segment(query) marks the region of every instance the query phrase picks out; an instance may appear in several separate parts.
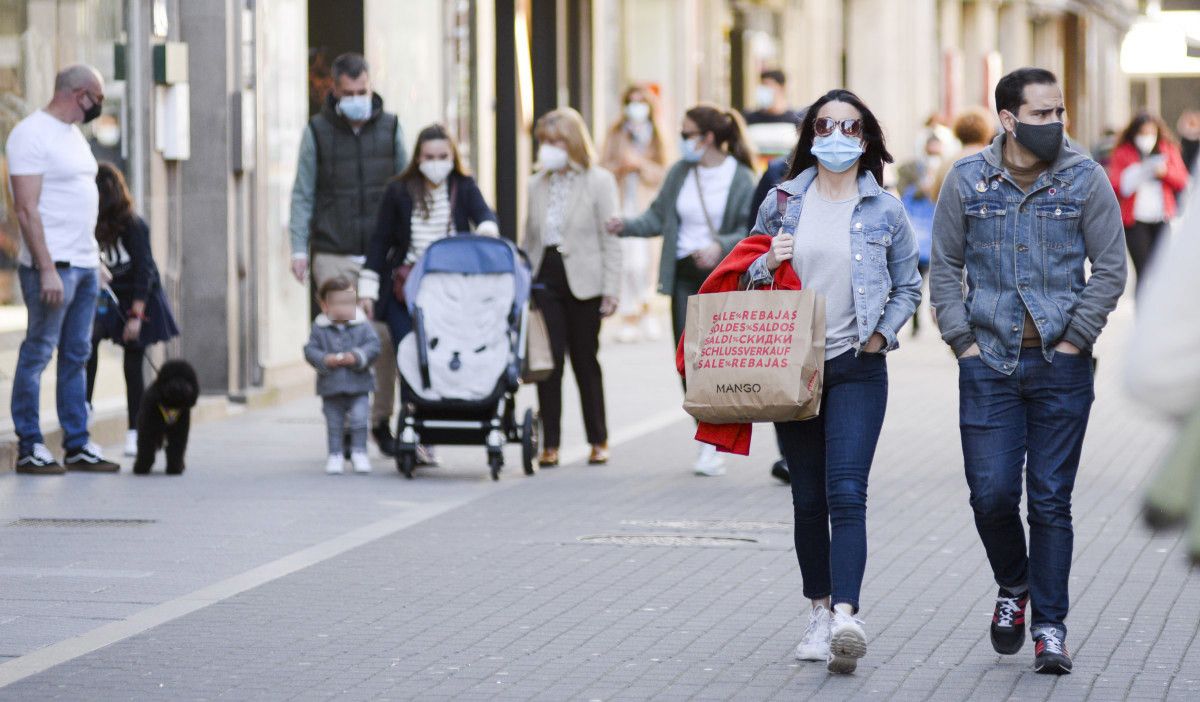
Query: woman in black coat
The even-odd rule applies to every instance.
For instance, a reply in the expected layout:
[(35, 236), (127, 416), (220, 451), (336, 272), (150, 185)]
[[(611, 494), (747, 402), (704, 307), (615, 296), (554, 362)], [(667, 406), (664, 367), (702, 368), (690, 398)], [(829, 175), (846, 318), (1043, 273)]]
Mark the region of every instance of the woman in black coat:
[(112, 277), (106, 289), (101, 291), (93, 333), (93, 349), (87, 365), (87, 400), (91, 404), (98, 367), (98, 350), (101, 339), (109, 339), (124, 348), (124, 375), (126, 384), (128, 429), (124, 455), (136, 455), (137, 437), (136, 420), (144, 389), (143, 367), (146, 347), (179, 335), (179, 331), (162, 288), (151, 250), (148, 227), (142, 218), (135, 214), (133, 202), (121, 172), (111, 163), (100, 163), (96, 179), (99, 195), (99, 208), (95, 234), (99, 245), (102, 261)]
[(412, 323), (406, 307), (393, 292), (396, 277), (406, 278), (408, 271), (433, 241), (460, 232), (470, 232), (473, 225), (477, 234), (498, 235), (496, 217), (485, 201), (474, 179), (465, 173), (453, 140), (442, 125), (432, 125), (420, 131), (409, 166), (389, 183), (379, 209), (375, 230), (368, 246), (367, 262), (360, 276), (359, 296), (369, 316), (386, 321), (391, 331), (394, 355), (402, 338), (411, 331)]

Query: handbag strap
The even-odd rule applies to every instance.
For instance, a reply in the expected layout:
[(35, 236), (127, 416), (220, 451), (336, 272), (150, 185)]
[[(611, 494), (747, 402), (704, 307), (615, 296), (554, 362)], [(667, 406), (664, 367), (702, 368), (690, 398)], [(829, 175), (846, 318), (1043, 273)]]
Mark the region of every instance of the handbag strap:
[(711, 236), (714, 242), (719, 241), (717, 229), (713, 226), (711, 219), (705, 200), (701, 183), (698, 174), (699, 166), (694, 166), (692, 169), (693, 178), (697, 188), (702, 213)]

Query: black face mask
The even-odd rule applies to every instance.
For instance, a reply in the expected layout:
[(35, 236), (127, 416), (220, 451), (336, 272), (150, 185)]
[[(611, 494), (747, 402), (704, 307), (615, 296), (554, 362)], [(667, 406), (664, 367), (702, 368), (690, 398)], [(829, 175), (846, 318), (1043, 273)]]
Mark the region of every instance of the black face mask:
[(1055, 161), (1062, 145), (1064, 136), (1064, 124), (1060, 122), (1038, 125), (1025, 124), (1017, 119), (1014, 134), (1017, 142), (1034, 154), (1041, 161), (1051, 163)]
[(82, 123), (86, 124), (96, 119), (101, 114), (102, 108), (102, 103), (96, 102), (88, 95), (88, 99), (93, 103), (90, 108), (84, 108), (80, 105), (83, 115)]

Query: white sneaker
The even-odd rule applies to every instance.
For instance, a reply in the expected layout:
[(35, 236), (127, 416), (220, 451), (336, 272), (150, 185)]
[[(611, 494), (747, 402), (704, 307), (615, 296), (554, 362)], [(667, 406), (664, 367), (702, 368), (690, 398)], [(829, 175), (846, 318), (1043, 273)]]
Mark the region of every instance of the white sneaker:
[(831, 622), (831, 614), (823, 605), (811, 609), (809, 621), (802, 640), (795, 648), (795, 659), (803, 661), (828, 661), (830, 650)]
[(351, 455), (351, 462), (354, 472), (360, 474), (370, 473), (372, 469), (368, 456), (365, 452), (353, 452)]
[(657, 318), (652, 314), (647, 314), (643, 316), (641, 324), (641, 331), (643, 338), (649, 341), (657, 341), (661, 336), (661, 326)]
[(128, 430), (126, 434), (124, 449), (123, 454), (128, 457), (133, 457), (137, 455), (138, 434), (137, 430)]
[(863, 622), (850, 615), (835, 610), (833, 614), (830, 635), (830, 650), (827, 666), (828, 671), (832, 673), (846, 674), (853, 673), (857, 666), (857, 660), (866, 654), (866, 640)]
[(342, 474), (344, 466), (344, 459), (342, 455), (339, 454), (335, 455), (330, 455), (327, 461), (325, 471), (327, 474), (334, 475)]
[(636, 343), (639, 339), (639, 332), (637, 326), (631, 323), (626, 322), (621, 324), (616, 337), (617, 341), (621, 343)]
[(694, 471), (696, 475), (713, 477), (720, 476), (725, 474), (724, 462), (718, 453), (716, 447), (710, 444), (702, 443), (700, 447), (699, 454), (694, 465)]

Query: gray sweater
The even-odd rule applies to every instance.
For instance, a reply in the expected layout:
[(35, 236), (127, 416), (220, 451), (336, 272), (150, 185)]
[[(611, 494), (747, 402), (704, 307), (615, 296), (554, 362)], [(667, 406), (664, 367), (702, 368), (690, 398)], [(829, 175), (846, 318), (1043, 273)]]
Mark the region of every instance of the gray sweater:
[[(372, 364), (381, 352), (380, 341), (372, 326), (360, 313), (359, 318), (345, 324), (334, 324), (323, 314), (317, 317), (304, 350), (305, 358), (317, 371), (316, 392), (322, 397), (341, 394), (358, 395), (370, 393), (374, 387)], [(324, 361), (326, 354), (352, 353), (358, 362), (352, 366), (329, 368)]]

